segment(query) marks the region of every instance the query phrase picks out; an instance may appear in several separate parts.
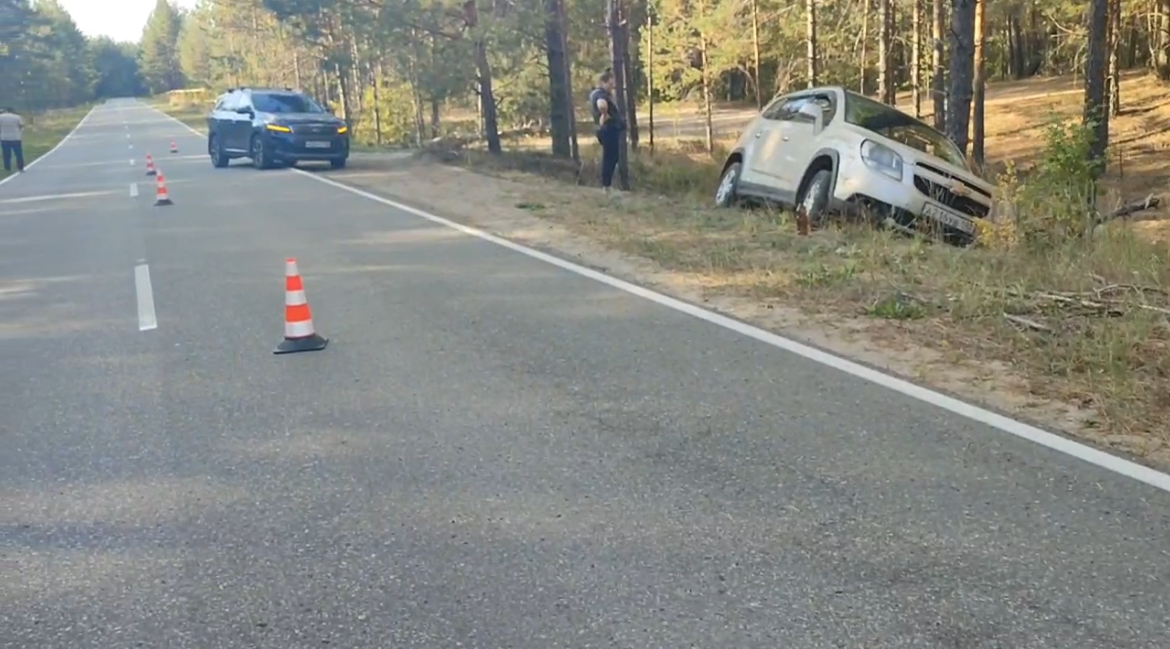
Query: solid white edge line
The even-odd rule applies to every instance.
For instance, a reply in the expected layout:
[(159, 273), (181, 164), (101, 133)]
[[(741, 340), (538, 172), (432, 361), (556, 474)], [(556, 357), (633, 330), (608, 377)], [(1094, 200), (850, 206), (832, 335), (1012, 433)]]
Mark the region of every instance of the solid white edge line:
[(138, 315), (139, 331), (147, 331), (157, 329), (157, 321), (148, 264), (140, 263), (135, 266), (135, 283)]
[[(291, 171), (358, 196), (408, 213), (549, 264), (751, 338), (955, 414), (1170, 493), (1170, 475), (1076, 441), (879, 371), (864, 365), (708, 310), (477, 229), (429, 213), (417, 208), (293, 167)], [(161, 111), (154, 109), (198, 136), (205, 137), (199, 131)]]
[[(94, 106), (86, 114), (65, 137), (62, 138), (55, 146), (45, 153), (25, 165), (26, 171), (50, 156), (55, 153), (58, 149), (73, 137), (77, 131), (81, 128), (98, 107)], [(12, 174), (0, 180), (0, 186), (19, 176), (21, 174)]]

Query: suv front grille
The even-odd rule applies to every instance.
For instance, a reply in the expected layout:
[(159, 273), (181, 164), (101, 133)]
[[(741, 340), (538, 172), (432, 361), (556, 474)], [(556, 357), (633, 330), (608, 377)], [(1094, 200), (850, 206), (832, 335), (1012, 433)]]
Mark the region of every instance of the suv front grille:
[[(960, 196), (953, 191), (948, 183), (936, 181), (916, 173), (914, 177), (914, 184), (917, 190), (934, 200), (961, 213), (980, 218), (986, 217), (990, 211), (989, 205), (970, 196)], [(991, 198), (990, 194), (979, 188), (940, 169), (919, 163), (918, 167), (948, 179), (952, 182), (956, 181), (962, 184), (969, 194), (976, 194), (985, 198), (989, 204)]]

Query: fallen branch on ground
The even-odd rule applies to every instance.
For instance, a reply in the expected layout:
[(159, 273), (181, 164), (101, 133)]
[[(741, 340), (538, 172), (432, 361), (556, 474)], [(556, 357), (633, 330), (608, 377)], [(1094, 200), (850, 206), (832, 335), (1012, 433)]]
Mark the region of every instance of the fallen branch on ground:
[(1039, 322), (1020, 316), (1004, 313), (1003, 317), (1012, 323), (1023, 328), (1046, 333), (1054, 333), (1051, 328)]
[(1124, 204), (1115, 210), (1107, 214), (1101, 215), (1100, 219), (1102, 222), (1125, 217), (1141, 211), (1157, 208), (1161, 202), (1161, 198), (1151, 194), (1144, 199), (1130, 202)]

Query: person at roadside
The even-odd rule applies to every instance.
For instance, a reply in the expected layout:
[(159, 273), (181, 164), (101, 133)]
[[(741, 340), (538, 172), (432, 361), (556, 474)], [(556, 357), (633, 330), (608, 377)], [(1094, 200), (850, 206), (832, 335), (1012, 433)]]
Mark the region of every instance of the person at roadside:
[(4, 168), (7, 173), (12, 171), (12, 158), (15, 157), (17, 172), (24, 172), (24, 160), (22, 144), (23, 119), (10, 108), (0, 108), (0, 147), (2, 154)]
[(607, 69), (598, 76), (598, 85), (590, 94), (590, 106), (596, 127), (596, 137), (602, 148), (601, 183), (606, 194), (610, 195), (612, 191), (612, 183), (615, 170), (618, 164), (621, 138), (625, 129), (625, 123), (614, 97), (615, 82), (612, 69)]

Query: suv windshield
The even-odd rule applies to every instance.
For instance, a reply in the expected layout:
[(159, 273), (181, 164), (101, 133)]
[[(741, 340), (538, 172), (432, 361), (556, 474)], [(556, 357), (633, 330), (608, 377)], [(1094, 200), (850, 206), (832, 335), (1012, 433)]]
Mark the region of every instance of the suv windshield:
[(963, 169), (969, 169), (966, 159), (957, 147), (943, 134), (897, 109), (859, 95), (846, 92), (845, 97), (845, 121), (915, 149), (944, 160), (951, 164)]
[(258, 112), (277, 113), (325, 113), (324, 109), (307, 96), (290, 93), (254, 93), (252, 97), (253, 106)]

